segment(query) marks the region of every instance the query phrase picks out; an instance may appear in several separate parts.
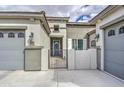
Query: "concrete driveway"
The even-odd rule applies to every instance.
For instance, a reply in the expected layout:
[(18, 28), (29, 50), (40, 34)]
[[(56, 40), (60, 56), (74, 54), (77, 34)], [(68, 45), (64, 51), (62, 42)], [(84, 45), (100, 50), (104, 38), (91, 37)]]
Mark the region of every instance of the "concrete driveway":
[(48, 71), (26, 71), (28, 72), (22, 71), (0, 71), (0, 86), (7, 87), (30, 87), (28, 86), (37, 87), (119, 87), (124, 86), (124, 82), (118, 80), (100, 71), (96, 70), (74, 70), (70, 71), (64, 70), (50, 70)]

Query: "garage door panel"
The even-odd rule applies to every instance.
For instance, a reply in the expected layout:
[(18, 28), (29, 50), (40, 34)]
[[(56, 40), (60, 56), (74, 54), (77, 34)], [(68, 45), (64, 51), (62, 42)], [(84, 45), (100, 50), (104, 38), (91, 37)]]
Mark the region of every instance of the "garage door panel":
[(11, 64), (7, 63), (9, 62), (7, 61), (3, 62), (0, 62), (1, 66), (0, 64), (0, 70), (22, 70), (24, 67), (21, 60), (21, 62), (16, 62), (10, 61)]
[(8, 35), (9, 31), (7, 32), (1, 32), (4, 33), (4, 37), (2, 38), (0, 38), (0, 70), (20, 70), (24, 69), (24, 52), (23, 54), (24, 48), (24, 37), (22, 38), (18, 38), (17, 36), (19, 32), (17, 31), (13, 32), (15, 31), (12, 32), (15, 33), (15, 37), (13, 38), (8, 38)]
[(109, 37), (108, 38), (107, 32), (104, 33), (107, 35), (105, 38), (106, 39), (105, 44), (106, 45), (108, 46), (104, 48), (109, 49), (115, 49), (122, 50), (123, 49), (124, 51), (124, 44), (122, 40), (124, 40), (124, 36), (121, 35)]
[[(105, 44), (108, 46), (104, 48), (107, 49), (113, 50), (111, 49), (120, 50), (124, 50), (123, 47), (124, 49), (124, 42), (123, 44), (121, 39), (121, 41), (116, 40), (112, 39), (114, 40), (108, 40)], [(123, 40), (124, 40), (124, 39), (123, 38)]]
[(116, 62), (122, 64), (124, 64), (124, 51), (116, 51), (110, 50), (106, 50), (105, 53), (105, 59), (108, 60)]
[[(104, 67), (105, 71), (106, 71), (120, 78), (124, 79), (124, 42), (123, 44), (124, 38), (124, 33), (123, 35), (119, 34), (119, 31), (117, 26), (112, 26), (108, 28), (105, 30), (105, 52), (104, 56), (105, 54)], [(115, 35), (113, 36), (108, 36), (108, 31), (112, 30), (110, 29), (114, 29), (115, 31)]]
[(114, 62), (109, 60), (105, 60), (108, 61), (103, 65), (105, 65), (105, 69), (104, 67), (105, 71), (106, 71), (120, 78), (124, 79), (124, 64), (122, 65), (123, 64), (118, 64), (118, 62)]
[(24, 39), (22, 40), (0, 40), (0, 49), (17, 49), (24, 48)]

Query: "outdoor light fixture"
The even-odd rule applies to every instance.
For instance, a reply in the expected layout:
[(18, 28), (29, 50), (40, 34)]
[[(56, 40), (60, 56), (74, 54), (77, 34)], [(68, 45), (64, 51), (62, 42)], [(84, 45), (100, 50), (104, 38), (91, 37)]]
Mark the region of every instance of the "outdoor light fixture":
[(95, 38), (97, 42), (100, 37), (99, 33), (98, 35), (97, 33)]
[(28, 39), (29, 45), (30, 46), (34, 46), (34, 39), (33, 41), (34, 37), (34, 33), (32, 31), (29, 36), (29, 41)]

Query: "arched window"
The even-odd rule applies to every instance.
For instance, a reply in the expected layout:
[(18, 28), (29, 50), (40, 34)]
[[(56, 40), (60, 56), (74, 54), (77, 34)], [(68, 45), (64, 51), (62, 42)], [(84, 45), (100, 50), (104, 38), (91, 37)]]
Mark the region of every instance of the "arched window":
[(119, 34), (124, 34), (124, 26), (123, 26), (119, 28)]
[(14, 38), (15, 36), (15, 34), (11, 32), (9, 33), (8, 34), (9, 39), (10, 38)]
[(24, 38), (24, 33), (18, 33), (18, 38)]
[(4, 35), (1, 31), (0, 33), (0, 38), (3, 38), (4, 36)]
[(93, 40), (91, 42), (91, 47), (96, 47), (96, 42), (97, 41)]
[(108, 32), (108, 36), (114, 36), (115, 34), (115, 30), (111, 30)]

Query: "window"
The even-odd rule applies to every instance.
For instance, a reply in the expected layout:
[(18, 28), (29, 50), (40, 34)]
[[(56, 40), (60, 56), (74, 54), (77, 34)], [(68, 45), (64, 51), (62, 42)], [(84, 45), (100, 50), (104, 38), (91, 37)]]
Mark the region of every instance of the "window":
[(24, 38), (24, 33), (18, 33), (18, 38)]
[(119, 34), (124, 34), (124, 26), (123, 26), (119, 28)]
[(115, 30), (111, 30), (108, 32), (108, 36), (114, 36), (115, 34)]
[(0, 32), (0, 38), (3, 38), (4, 36), (2, 32)]
[(83, 39), (73, 39), (72, 42), (72, 48), (76, 50), (83, 50)]
[(54, 30), (55, 32), (59, 31), (59, 25), (54, 25)]
[(8, 34), (9, 39), (10, 38), (14, 38), (15, 36), (15, 34), (11, 32), (9, 33)]
[(78, 50), (83, 50), (83, 41), (84, 40), (80, 39), (78, 41)]
[(91, 42), (91, 47), (95, 47), (96, 46), (96, 42), (97, 41), (93, 40)]

